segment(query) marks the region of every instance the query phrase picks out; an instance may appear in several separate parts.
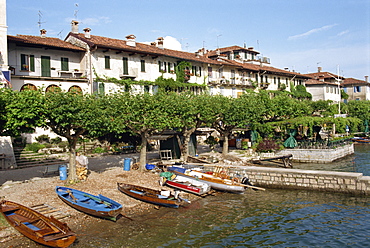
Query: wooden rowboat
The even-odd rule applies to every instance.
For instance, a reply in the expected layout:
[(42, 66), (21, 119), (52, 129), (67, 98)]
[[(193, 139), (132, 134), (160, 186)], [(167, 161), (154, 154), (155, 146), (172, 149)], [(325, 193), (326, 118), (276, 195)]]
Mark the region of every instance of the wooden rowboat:
[(182, 203), (181, 199), (176, 199), (176, 197), (168, 191), (162, 191), (135, 185), (121, 183), (117, 183), (118, 187), (118, 190), (125, 194), (138, 200), (157, 205), (162, 206), (174, 208), (178, 208)]
[(175, 174), (169, 172), (165, 172), (160, 174), (160, 184), (163, 185), (167, 185), (171, 187), (175, 188), (191, 193), (202, 196), (202, 195), (206, 195), (211, 189), (211, 186), (207, 183), (197, 180), (197, 179)]
[(10, 225), (11, 225), (17, 230), (25, 236), (34, 241), (43, 245), (51, 247), (67, 247), (75, 241), (76, 237), (75, 233), (71, 231), (69, 227), (65, 224), (56, 219), (52, 216), (48, 217), (32, 209), (17, 203), (5, 200), (0, 202), (0, 211)]
[(85, 192), (70, 188), (59, 186), (57, 186), (55, 190), (61, 200), (70, 206), (80, 211), (90, 215), (111, 220), (116, 221), (122, 210), (122, 206), (120, 203), (116, 202), (111, 199), (99, 194), (100, 195), (93, 195)]

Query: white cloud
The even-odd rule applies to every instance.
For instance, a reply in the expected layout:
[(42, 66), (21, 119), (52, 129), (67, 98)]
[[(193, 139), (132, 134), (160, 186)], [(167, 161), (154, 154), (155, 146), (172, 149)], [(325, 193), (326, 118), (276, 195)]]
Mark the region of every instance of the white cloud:
[(164, 36), (164, 45), (163, 43), (164, 48), (175, 50), (181, 51), (182, 50), (181, 43), (175, 38), (170, 36), (166, 36), (165, 38)]
[(302, 34), (300, 34), (288, 37), (288, 40), (294, 40), (309, 36), (309, 35), (319, 32), (324, 31), (330, 29), (338, 24), (333, 24), (331, 25), (326, 25), (322, 27), (318, 28), (312, 29)]
[(337, 36), (342, 36), (350, 32), (348, 31), (350, 30), (347, 30), (343, 31), (337, 34)]

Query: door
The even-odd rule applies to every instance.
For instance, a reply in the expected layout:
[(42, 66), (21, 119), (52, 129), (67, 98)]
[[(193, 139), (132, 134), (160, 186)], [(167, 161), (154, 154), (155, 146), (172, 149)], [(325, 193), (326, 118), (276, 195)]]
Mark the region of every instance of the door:
[(51, 75), (50, 61), (50, 57), (48, 56), (41, 56), (41, 76), (46, 77), (50, 77)]

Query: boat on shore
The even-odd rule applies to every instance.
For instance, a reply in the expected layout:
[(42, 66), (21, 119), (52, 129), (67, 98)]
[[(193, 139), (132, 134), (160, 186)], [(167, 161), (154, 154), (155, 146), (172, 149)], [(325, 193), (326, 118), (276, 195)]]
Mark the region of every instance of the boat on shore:
[(34, 241), (43, 245), (51, 247), (60, 247), (64, 248), (69, 246), (75, 241), (76, 237), (75, 233), (64, 223), (61, 222), (52, 216), (48, 217), (32, 209), (17, 203), (11, 201), (3, 200), (0, 203), (0, 211), (7, 221), (8, 223), (25, 236)]
[(370, 138), (366, 137), (355, 137), (351, 139), (353, 141), (357, 143), (363, 143), (370, 144)]
[(165, 172), (160, 174), (160, 184), (163, 185), (167, 185), (174, 188), (201, 196), (207, 195), (210, 191), (211, 187), (208, 183), (202, 182), (194, 178), (187, 177), (182, 175), (177, 175), (171, 172)]
[(136, 185), (121, 183), (117, 183), (118, 189), (118, 190), (127, 195), (138, 200), (153, 204), (160, 206), (170, 207), (173, 208), (178, 208), (181, 204), (182, 206), (183, 201), (178, 198), (178, 197), (174, 195), (169, 191), (165, 191), (157, 190)]
[(80, 211), (90, 215), (111, 220), (116, 221), (122, 210), (122, 205), (119, 203), (109, 198), (102, 195), (94, 195), (81, 191), (67, 187), (57, 186), (55, 190), (59, 198), (64, 202), (70, 206)]
[(227, 192), (240, 194), (245, 192), (245, 186), (239, 183), (236, 183), (231, 180), (221, 178), (208, 174), (193, 170), (188, 170), (184, 173), (174, 170), (173, 173), (185, 177), (209, 184), (211, 188), (215, 189), (215, 190)]

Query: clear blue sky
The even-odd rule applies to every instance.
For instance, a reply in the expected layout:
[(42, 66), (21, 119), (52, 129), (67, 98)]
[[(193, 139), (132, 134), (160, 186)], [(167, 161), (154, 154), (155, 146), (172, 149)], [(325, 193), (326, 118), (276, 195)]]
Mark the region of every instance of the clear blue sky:
[(92, 28), (91, 34), (121, 39), (130, 34), (135, 34), (137, 42), (148, 42), (156, 40), (156, 38), (170, 36), (176, 38), (181, 44), (184, 51), (194, 52), (203, 47), (210, 50), (235, 45), (253, 47), (264, 56), (270, 58), (272, 67), (287, 68), (302, 73), (316, 72), (318, 65), (327, 71), (337, 74), (339, 67), (339, 75), (346, 77), (351, 77), (363, 80), (365, 75), (370, 75), (370, 0), (206, 0), (189, 0), (185, 1), (169, 0), (51, 0), (7, 0), (7, 14), (8, 34), (39, 35), (39, 30), (43, 28), (47, 30), (47, 35), (64, 39), (71, 29), (70, 22), (74, 19), (80, 21), (80, 31), (86, 27)]

